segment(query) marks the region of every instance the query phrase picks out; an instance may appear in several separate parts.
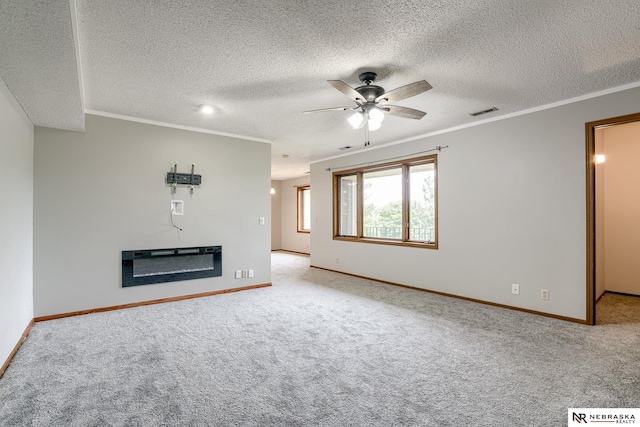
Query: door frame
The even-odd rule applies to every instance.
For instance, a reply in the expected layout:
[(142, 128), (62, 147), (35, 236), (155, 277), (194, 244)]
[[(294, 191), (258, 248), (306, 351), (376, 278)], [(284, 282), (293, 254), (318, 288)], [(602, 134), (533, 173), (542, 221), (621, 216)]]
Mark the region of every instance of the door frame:
[(591, 325), (596, 325), (596, 307), (595, 270), (596, 266), (595, 257), (596, 234), (595, 217), (595, 163), (594, 158), (595, 154), (595, 130), (617, 125), (640, 121), (640, 113), (616, 117), (585, 123), (586, 143), (585, 151), (586, 158), (586, 250), (586, 324)]

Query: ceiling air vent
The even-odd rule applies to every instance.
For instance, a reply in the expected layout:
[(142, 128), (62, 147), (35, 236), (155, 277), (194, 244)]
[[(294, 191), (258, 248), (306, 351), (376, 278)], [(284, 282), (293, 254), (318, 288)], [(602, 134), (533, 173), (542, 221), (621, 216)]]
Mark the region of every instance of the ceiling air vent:
[(496, 111), (498, 111), (498, 108), (494, 107), (491, 108), (486, 110), (485, 110), (473, 113), (469, 114), (474, 117), (478, 116)]
[(353, 148), (352, 146), (344, 146), (337, 149), (341, 150), (345, 150)]

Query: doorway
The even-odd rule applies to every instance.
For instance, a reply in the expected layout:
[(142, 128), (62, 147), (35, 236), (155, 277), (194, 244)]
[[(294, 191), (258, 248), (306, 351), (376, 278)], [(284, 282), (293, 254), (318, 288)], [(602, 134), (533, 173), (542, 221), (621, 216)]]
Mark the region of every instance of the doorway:
[[(603, 228), (605, 226), (602, 203), (602, 196), (606, 188), (601, 178), (604, 170), (600, 161), (604, 160), (606, 163), (606, 158), (600, 158), (596, 160), (596, 155), (602, 155), (601, 139), (603, 132), (614, 126), (640, 122), (640, 113), (631, 115), (623, 116), (586, 123), (586, 175), (587, 190), (586, 194), (587, 210), (587, 267), (586, 312), (587, 316), (586, 323), (590, 325), (596, 324), (596, 301), (606, 290), (604, 268), (605, 257), (604, 252), (605, 242)], [(622, 281), (616, 280), (616, 286), (623, 290), (627, 289)], [(620, 234), (620, 229), (614, 231)]]

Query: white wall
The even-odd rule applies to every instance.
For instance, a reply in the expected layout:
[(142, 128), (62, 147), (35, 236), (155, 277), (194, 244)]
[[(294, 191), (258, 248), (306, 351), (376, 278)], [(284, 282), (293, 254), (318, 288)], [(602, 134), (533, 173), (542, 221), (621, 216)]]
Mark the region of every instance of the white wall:
[(2, 155), (2, 173), (5, 179), (2, 188), (2, 206), (0, 212), (0, 367), (5, 362), (33, 317), (33, 147), (34, 133), (33, 126), (2, 80), (0, 78), (0, 151)]
[[(379, 149), (373, 148), (353, 155), (311, 164), (312, 200), (313, 234), (311, 249), (311, 265), (398, 283), (582, 320), (586, 319), (586, 237), (585, 122), (640, 112), (640, 87), (594, 98)], [(438, 154), (439, 250), (336, 241), (332, 239), (332, 174), (324, 169), (381, 160), (434, 148), (439, 145), (449, 147)], [(550, 301), (541, 300), (540, 292), (542, 288), (550, 290)], [(511, 295), (511, 283), (520, 284), (520, 295)]]
[[(35, 131), (34, 234), (34, 309), (36, 317), (122, 304), (259, 284), (270, 283), (270, 144), (256, 142), (95, 116), (87, 115), (85, 134), (37, 127)], [(222, 245), (223, 277), (121, 288), (121, 250), (199, 246)], [(187, 188), (179, 187), (174, 199), (184, 200), (185, 215), (174, 217), (175, 224), (185, 230), (179, 234), (169, 224), (171, 189), (163, 182), (174, 161), (178, 161), (178, 172), (190, 172), (190, 163), (195, 162), (195, 173), (202, 175), (202, 185), (190, 195)], [(235, 269), (255, 269), (255, 278), (233, 279)], [(259, 226), (259, 217), (265, 217), (265, 226)]]
[[(295, 252), (306, 253), (310, 253), (310, 242), (311, 236), (314, 232), (315, 224), (312, 216), (311, 233), (301, 233), (297, 232), (297, 187), (310, 184), (310, 179), (308, 175), (303, 177), (286, 180), (281, 181), (281, 249)], [(312, 187), (311, 192), (312, 201), (314, 197), (314, 191)]]
[(281, 181), (271, 180), (271, 186), (275, 191), (275, 193), (271, 195), (271, 250), (281, 250), (281, 198)]
[(606, 290), (629, 294), (640, 295), (640, 264), (638, 260), (640, 256), (640, 170), (637, 163), (640, 158), (640, 121), (603, 128), (604, 153), (606, 157), (605, 163), (599, 165), (604, 171), (604, 248), (604, 280)]

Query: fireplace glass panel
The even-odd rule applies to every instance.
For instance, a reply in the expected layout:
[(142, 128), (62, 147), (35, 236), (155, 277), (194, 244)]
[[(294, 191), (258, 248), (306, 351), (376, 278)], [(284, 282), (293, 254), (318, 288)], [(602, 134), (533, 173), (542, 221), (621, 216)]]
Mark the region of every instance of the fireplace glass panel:
[(214, 270), (213, 258), (213, 254), (205, 255), (193, 255), (170, 257), (165, 256), (156, 258), (151, 258), (135, 259), (133, 263), (133, 277), (142, 277), (168, 274), (183, 273), (201, 271)]
[(221, 246), (207, 247), (162, 249), (122, 251), (122, 286), (124, 287), (201, 278), (221, 276)]

